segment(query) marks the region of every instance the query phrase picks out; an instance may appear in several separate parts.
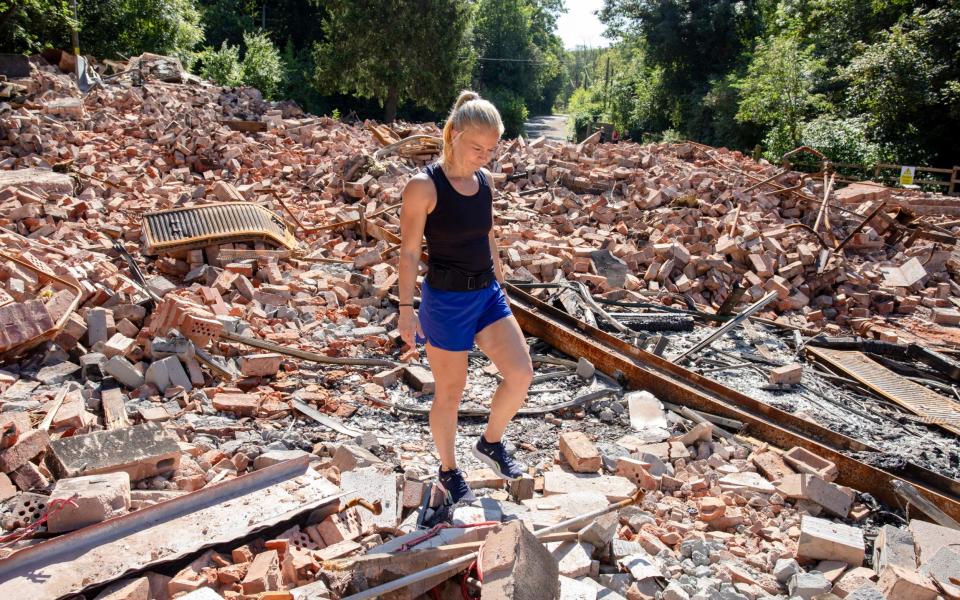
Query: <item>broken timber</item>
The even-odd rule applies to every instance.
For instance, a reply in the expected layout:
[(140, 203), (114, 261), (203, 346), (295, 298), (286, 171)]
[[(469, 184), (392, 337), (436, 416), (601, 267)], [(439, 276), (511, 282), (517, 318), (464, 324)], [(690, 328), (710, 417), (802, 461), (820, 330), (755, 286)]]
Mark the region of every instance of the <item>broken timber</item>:
[(752, 436), (781, 448), (803, 447), (836, 464), (840, 471), (838, 483), (856, 487), (891, 505), (897, 505), (898, 499), (891, 485), (893, 479), (903, 479), (914, 484), (919, 492), (950, 517), (960, 520), (960, 482), (909, 462), (900, 467), (879, 468), (852, 458), (844, 452), (865, 452), (883, 454), (878, 449), (740, 393), (685, 368), (633, 346), (614, 336), (582, 322), (507, 283), (513, 312), (525, 333), (539, 338), (573, 357), (585, 357), (603, 371), (623, 381), (633, 388), (649, 390), (665, 401), (743, 422)]

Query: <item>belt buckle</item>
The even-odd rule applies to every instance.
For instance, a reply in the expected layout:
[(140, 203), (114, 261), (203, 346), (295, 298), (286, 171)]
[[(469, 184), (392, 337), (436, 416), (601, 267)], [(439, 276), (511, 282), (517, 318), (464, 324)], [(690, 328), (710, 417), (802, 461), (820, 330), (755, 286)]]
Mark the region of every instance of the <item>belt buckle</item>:
[(473, 276), (469, 276), (467, 279), (467, 289), (470, 291), (477, 289), (476, 280), (477, 279)]

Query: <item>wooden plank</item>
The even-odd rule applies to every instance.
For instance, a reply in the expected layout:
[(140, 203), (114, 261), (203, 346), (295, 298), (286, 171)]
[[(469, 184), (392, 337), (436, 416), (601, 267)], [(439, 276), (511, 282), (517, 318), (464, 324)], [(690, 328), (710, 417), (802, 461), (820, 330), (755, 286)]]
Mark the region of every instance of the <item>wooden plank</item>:
[(128, 418), (124, 404), (122, 390), (117, 386), (109, 387), (101, 386), (101, 399), (104, 417), (104, 423), (107, 429), (111, 430), (130, 427), (131, 423)]

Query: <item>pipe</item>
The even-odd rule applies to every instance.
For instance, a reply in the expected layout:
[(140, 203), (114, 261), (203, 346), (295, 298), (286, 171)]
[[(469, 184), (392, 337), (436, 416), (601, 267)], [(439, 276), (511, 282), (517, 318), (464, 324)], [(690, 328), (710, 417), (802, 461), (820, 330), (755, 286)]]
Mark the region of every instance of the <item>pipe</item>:
[(698, 352), (708, 346), (714, 341), (736, 327), (743, 321), (762, 309), (773, 300), (778, 297), (778, 292), (772, 291), (719, 328), (713, 333), (693, 347), (674, 358), (673, 362), (681, 364), (687, 360), (692, 355)]

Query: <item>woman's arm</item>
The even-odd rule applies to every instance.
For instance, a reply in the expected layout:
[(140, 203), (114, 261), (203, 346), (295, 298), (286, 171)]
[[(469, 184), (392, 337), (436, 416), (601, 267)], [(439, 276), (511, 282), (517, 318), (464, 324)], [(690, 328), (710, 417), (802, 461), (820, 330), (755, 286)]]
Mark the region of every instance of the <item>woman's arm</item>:
[(399, 329), (401, 337), (411, 348), (415, 348), (415, 335), (419, 327), (412, 306), (420, 257), (424, 229), (428, 212), (435, 196), (435, 188), (427, 175), (421, 174), (408, 181), (402, 193), (402, 202), (400, 218), (401, 236), (398, 282), (398, 293), (401, 305), (400, 310)]
[[(497, 244), (496, 233), (496, 229), (495, 224), (491, 228), (488, 237), (490, 250), (497, 281), (502, 284), (504, 283), (503, 269), (499, 251)], [(496, 194), (491, 173), (486, 169), (481, 169), (490, 185), (492, 198), (496, 198)], [(491, 202), (491, 222), (495, 223), (495, 216)]]

